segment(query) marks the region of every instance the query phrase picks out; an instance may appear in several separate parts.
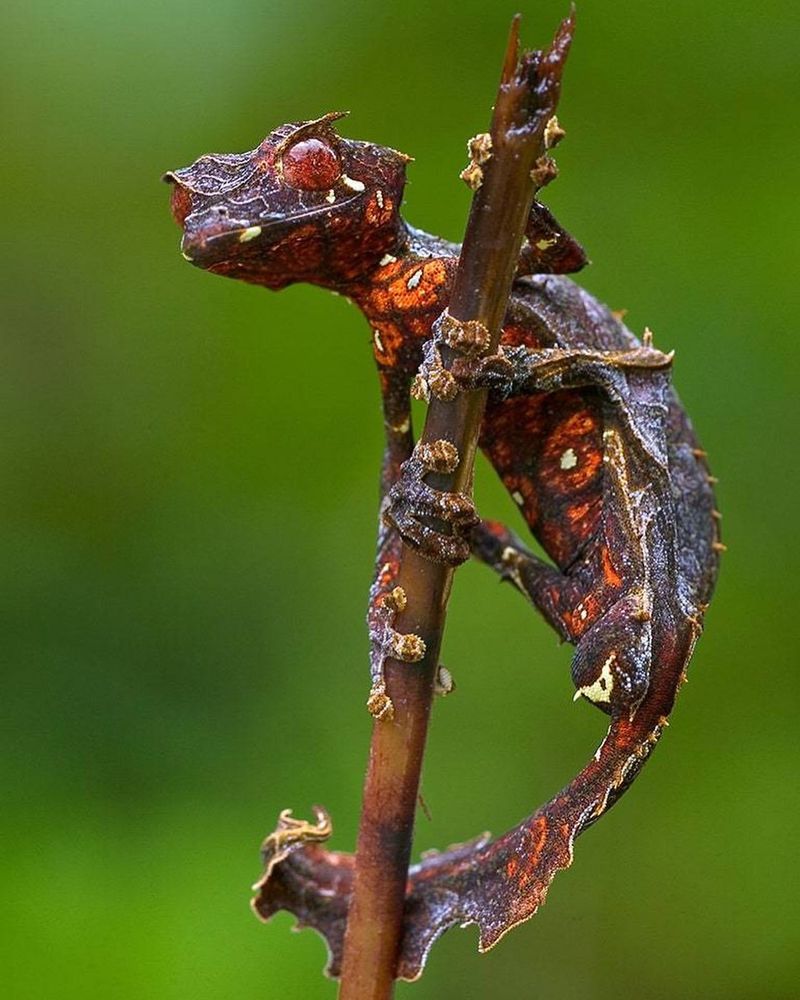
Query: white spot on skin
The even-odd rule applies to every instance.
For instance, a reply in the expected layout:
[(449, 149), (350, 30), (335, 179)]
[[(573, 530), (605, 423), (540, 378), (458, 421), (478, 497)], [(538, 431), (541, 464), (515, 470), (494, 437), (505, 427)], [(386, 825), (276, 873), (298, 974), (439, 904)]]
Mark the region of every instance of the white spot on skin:
[(261, 226), (250, 226), (242, 231), (237, 239), (241, 243), (246, 243), (256, 238), (261, 235), (262, 230)]
[(413, 290), (420, 284), (423, 274), (422, 268), (415, 271), (408, 279), (406, 285), (408, 290)]
[(406, 434), (410, 429), (410, 420), (411, 419), (407, 418), (398, 425), (390, 425), (390, 429), (395, 433), (402, 434)]
[(519, 491), (514, 491), (511, 495), (513, 500), (519, 505), (522, 505), (524, 502), (524, 498)]
[(590, 685), (578, 688), (574, 697), (574, 701), (583, 696), (594, 703), (609, 703), (614, 684), (614, 678), (610, 668), (616, 659), (616, 653), (612, 652), (603, 665), (599, 677)]
[(379, 264), (381, 267), (386, 266), (397, 261), (396, 257), (392, 255), (387, 253), (380, 259)]
[(569, 470), (573, 468), (577, 465), (578, 460), (576, 455), (574, 449), (570, 447), (563, 452), (560, 459), (560, 468), (563, 470)]
[(376, 201), (378, 205), (381, 210), (384, 206), (384, 200), (383, 193), (379, 188), (375, 193)]
[(373, 328), (373, 339), (376, 347), (379, 352), (383, 353), (384, 349), (380, 335), (379, 330)]
[(335, 202), (335, 192), (332, 188), (327, 194), (325, 200), (327, 203), (332, 204)]
[(342, 177), (342, 183), (347, 187), (356, 192), (363, 192), (365, 189), (365, 184), (359, 180), (353, 179), (343, 174)]
[(538, 250), (543, 251), (557, 244), (558, 240), (558, 236), (548, 239), (541, 239), (537, 241), (535, 245)]

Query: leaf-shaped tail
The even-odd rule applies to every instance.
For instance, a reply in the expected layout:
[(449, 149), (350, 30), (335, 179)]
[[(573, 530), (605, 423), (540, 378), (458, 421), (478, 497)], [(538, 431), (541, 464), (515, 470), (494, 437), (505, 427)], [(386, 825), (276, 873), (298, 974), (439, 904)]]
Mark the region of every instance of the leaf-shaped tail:
[(572, 865), (574, 839), (610, 807), (635, 777), (661, 732), (662, 721), (641, 737), (642, 728), (622, 719), (613, 723), (594, 757), (566, 788), (516, 827), (491, 842), (476, 843), (468, 855), (450, 852), (428, 858), (412, 870), (410, 892), (406, 903), (404, 940), (397, 978), (413, 980), (421, 975), (427, 955), (436, 938), (451, 926), (475, 923), (479, 929), (479, 951), (488, 951), (511, 929), (532, 917), (544, 901), (555, 873)]
[(355, 868), (355, 855), (326, 851), (318, 845), (332, 834), (332, 824), (324, 808), (315, 806), (315, 824), (295, 819), (287, 809), (280, 813), (276, 830), (264, 840), (261, 851), (265, 868), (262, 877), (253, 887), (256, 894), (251, 903), (256, 914), (265, 921), (283, 908), (298, 917), (297, 929), (308, 926), (319, 932), (326, 942), (329, 954), (325, 974), (335, 978), (340, 974), (344, 936)]
[[(412, 981), (420, 977), (434, 941), (452, 925), (478, 924), (480, 952), (490, 950), (509, 930), (533, 916), (544, 900), (555, 873), (571, 865), (574, 839), (612, 805), (634, 779), (667, 721), (658, 716), (647, 725), (639, 712), (635, 721), (615, 719), (594, 757), (567, 787), (516, 827), (493, 841), (486, 835), (441, 853), (430, 852), (410, 870), (404, 920), (404, 934), (396, 978)], [(325, 938), (330, 953), (326, 973), (335, 978), (340, 972), (345, 928), (354, 872), (354, 856), (325, 850), (314, 843), (330, 834), (330, 822), (323, 810), (316, 810), (317, 824), (303, 824), (282, 812), (277, 830), (264, 843), (265, 874), (257, 885), (253, 908), (265, 921), (278, 909), (286, 909), (298, 916), (298, 926), (311, 926)]]

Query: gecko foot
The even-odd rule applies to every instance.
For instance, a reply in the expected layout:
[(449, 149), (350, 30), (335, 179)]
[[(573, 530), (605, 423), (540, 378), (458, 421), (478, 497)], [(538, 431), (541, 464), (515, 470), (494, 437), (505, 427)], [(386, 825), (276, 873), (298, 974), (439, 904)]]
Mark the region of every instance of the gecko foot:
[(375, 610), (370, 630), (372, 687), (366, 704), (371, 715), (379, 721), (390, 721), (394, 716), (394, 706), (385, 688), (384, 663), (387, 658), (409, 663), (416, 663), (424, 658), (427, 646), (421, 637), (413, 633), (401, 633), (392, 628), (396, 614), (405, 608), (407, 601), (406, 592), (398, 586), (380, 598), (380, 604)]
[(510, 393), (514, 383), (515, 368), (501, 347), (496, 353), (476, 358), (472, 357), (455, 358), (450, 373), (458, 388), (466, 391), (486, 389), (504, 396)]
[(414, 378), (411, 385), (411, 393), (413, 397), (421, 401), (430, 402), (431, 398), (447, 401), (454, 399), (459, 390), (459, 384), (448, 369), (444, 367), (440, 352), (433, 340), (428, 340), (423, 347), (423, 359), (417, 374)]
[[(433, 324), (431, 339), (426, 342), (423, 348), (423, 359), (418, 372), (412, 384), (411, 390), (414, 397), (427, 402), (432, 398), (448, 401), (454, 399), (459, 390), (473, 388), (462, 379), (454, 377), (454, 368), (445, 368), (440, 350), (443, 345), (462, 357), (461, 361), (468, 359), (475, 362), (484, 355), (489, 346), (490, 336), (487, 327), (478, 320), (462, 321), (455, 318), (446, 309)], [(472, 370), (467, 363), (467, 371)]]
[(431, 561), (457, 566), (470, 557), (470, 532), (479, 522), (473, 501), (467, 494), (434, 489), (423, 480), (428, 472), (447, 473), (454, 471), (460, 459), (456, 447), (447, 441), (441, 440), (428, 444), (417, 444), (410, 459), (403, 464), (399, 480), (389, 492), (388, 503), (383, 515), (385, 521), (397, 529), (405, 542)]
[(432, 332), (433, 338), (436, 343), (444, 344), (455, 351), (470, 356), (479, 356), (485, 353), (489, 346), (490, 336), (488, 328), (478, 320), (461, 321), (451, 315), (446, 308), (433, 325)]

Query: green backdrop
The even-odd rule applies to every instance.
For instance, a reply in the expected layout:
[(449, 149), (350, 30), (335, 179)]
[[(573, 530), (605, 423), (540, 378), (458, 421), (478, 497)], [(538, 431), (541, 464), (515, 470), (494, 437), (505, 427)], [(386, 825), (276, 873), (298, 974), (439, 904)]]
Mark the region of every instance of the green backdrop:
[[(405, 214), (419, 226), (459, 239), (470, 199), (458, 176), (466, 138), (486, 125), (512, 6), (482, 2), (253, 2), (14, 0), (2, 13), (4, 298), (2, 352), (2, 614), (5, 624), (1, 746), (3, 994), (15, 1000), (333, 998), (336, 989), (320, 975), (325, 948), (312, 931), (292, 936), (287, 914), (262, 927), (248, 911), (249, 886), (259, 873), (258, 845), (282, 808), (324, 803), (335, 818), (334, 847), (353, 847), (368, 738), (365, 603), (373, 549), (381, 422), (366, 323), (346, 301), (304, 286), (276, 294), (206, 275), (183, 262), (160, 174), (207, 151), (251, 149), (276, 124), (349, 107), (346, 134), (390, 144), (414, 155)], [(424, 980), (397, 990), (400, 998), (790, 998), (798, 987), (797, 835), (797, 361), (797, 20), (785, 2), (583, 2), (560, 115), (569, 132), (547, 200), (595, 261), (579, 280), (677, 355), (675, 379), (717, 473), (729, 554), (673, 724), (633, 791), (578, 843), (574, 867), (558, 876), (544, 910), (487, 956), (477, 956), (475, 929), (449, 932), (435, 948)], [(423, 782), (432, 820), (419, 816), (416, 851), (506, 828), (559, 788), (593, 751), (605, 721), (586, 704), (572, 706), (568, 648), (481, 566), (459, 570), (443, 653), (459, 691), (436, 706)], [(544, 0), (523, 7), (525, 41), (544, 43), (567, 3)], [(481, 463), (477, 491), (482, 511), (514, 520), (512, 507)]]

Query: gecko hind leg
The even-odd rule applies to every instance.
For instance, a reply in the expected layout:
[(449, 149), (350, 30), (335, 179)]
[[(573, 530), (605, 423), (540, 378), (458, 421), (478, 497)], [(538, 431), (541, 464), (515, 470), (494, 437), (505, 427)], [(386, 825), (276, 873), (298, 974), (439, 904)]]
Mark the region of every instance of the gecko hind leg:
[(616, 598), (608, 594), (604, 600), (595, 587), (596, 600), (592, 616), (585, 607), (587, 588), (579, 579), (570, 577), (551, 567), (528, 551), (507, 528), (497, 522), (483, 522), (473, 533), (473, 553), (516, 587), (539, 611), (564, 640), (577, 645), (570, 670), (578, 699), (582, 696), (606, 713), (633, 716), (647, 690), (649, 682), (651, 646), (650, 604), (646, 590), (640, 587)]
[(576, 637), (568, 621), (576, 606), (580, 605), (581, 596), (579, 583), (537, 557), (526, 548), (513, 532), (499, 522), (481, 521), (471, 534), (472, 554), (497, 572), (501, 579), (509, 582), (532, 603), (564, 641), (574, 642)]

